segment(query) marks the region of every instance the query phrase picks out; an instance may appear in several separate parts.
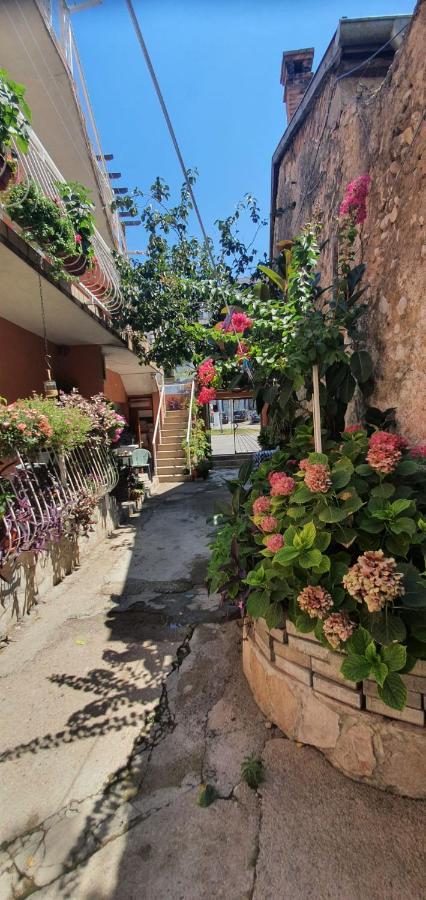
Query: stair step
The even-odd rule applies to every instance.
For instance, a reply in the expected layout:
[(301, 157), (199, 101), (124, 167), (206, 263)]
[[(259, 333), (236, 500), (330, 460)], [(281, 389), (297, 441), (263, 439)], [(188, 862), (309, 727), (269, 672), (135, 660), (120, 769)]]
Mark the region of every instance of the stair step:
[(157, 465), (157, 473), (160, 477), (160, 475), (183, 475), (186, 467), (185, 465)]
[(191, 480), (190, 476), (178, 475), (159, 475), (158, 478), (160, 483), (172, 483), (177, 484), (184, 483)]

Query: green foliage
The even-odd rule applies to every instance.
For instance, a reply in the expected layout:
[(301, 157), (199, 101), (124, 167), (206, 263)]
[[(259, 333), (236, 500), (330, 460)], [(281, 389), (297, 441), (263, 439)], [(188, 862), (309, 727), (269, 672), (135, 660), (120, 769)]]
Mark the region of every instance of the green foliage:
[(31, 120), (31, 112), (25, 100), (25, 88), (12, 80), (4, 69), (0, 69), (0, 153), (4, 154), (7, 148), (11, 147), (14, 141), (21, 152), (26, 153), (28, 149), (29, 139), (29, 128)]
[(73, 225), (67, 214), (51, 199), (44, 195), (38, 184), (32, 180), (14, 185), (10, 191), (6, 204), (6, 211), (14, 221), (22, 227), (24, 237), (46, 251), (56, 264), (55, 269), (56, 274), (65, 275), (61, 262), (61, 257), (76, 255), (76, 245)]
[[(189, 445), (190, 460), (192, 468), (200, 468), (201, 464), (208, 460), (211, 452), (209, 434), (206, 430), (204, 421), (198, 413), (197, 407), (195, 408), (191, 426)], [(187, 451), (188, 446), (185, 438), (182, 443), (182, 448)]]
[(263, 781), (264, 779), (264, 767), (262, 759), (255, 754), (250, 754), (244, 758), (241, 768), (241, 775), (243, 779), (250, 788), (256, 790)]
[[(143, 262), (129, 261), (117, 256), (124, 304), (120, 319), (123, 326), (129, 325), (141, 336), (150, 335), (149, 346), (140, 341), (138, 352), (144, 362), (155, 362), (169, 370), (185, 362), (198, 360), (209, 353), (213, 346), (210, 330), (200, 324), (201, 317), (207, 315), (217, 322), (224, 305), (234, 306), (240, 299), (239, 277), (252, 263), (256, 254), (255, 250), (248, 251), (238, 237), (238, 222), (245, 212), (258, 229), (262, 224), (256, 202), (249, 194), (237, 207), (233, 215), (216, 222), (219, 233), (219, 253), (215, 253), (213, 243), (206, 245), (190, 235), (191, 199), (186, 182), (182, 187), (178, 203), (170, 206), (170, 189), (163, 179), (157, 178), (146, 195), (137, 188), (130, 197), (115, 200), (115, 208), (124, 208), (139, 216), (148, 236), (146, 256)], [(190, 183), (195, 184), (196, 172), (188, 171)]]
[(94, 259), (94, 251), (92, 243), (92, 239), (95, 232), (94, 205), (90, 198), (90, 191), (78, 182), (56, 182), (56, 187), (65, 207), (68, 216), (72, 224), (75, 234), (79, 236), (81, 240), (74, 248), (74, 253), (81, 252), (89, 261)]

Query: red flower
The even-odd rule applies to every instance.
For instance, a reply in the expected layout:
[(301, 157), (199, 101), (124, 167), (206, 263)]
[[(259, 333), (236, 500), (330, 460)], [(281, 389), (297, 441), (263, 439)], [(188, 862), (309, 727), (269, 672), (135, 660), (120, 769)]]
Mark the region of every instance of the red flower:
[(82, 238), (80, 234), (78, 233), (76, 233), (74, 237), (75, 237), (75, 243), (77, 244), (81, 244), (82, 242)]
[(354, 219), (355, 224), (360, 224), (365, 221), (367, 213), (366, 210), (366, 204), (371, 178), (368, 174), (361, 176), (347, 185), (345, 195), (340, 207), (339, 212), (339, 216), (349, 216)]
[(199, 394), (197, 398), (197, 402), (202, 405), (209, 403), (216, 398), (217, 394), (215, 389), (203, 386), (201, 389)]
[(413, 457), (417, 457), (424, 458), (426, 457), (426, 444), (423, 444), (412, 447), (410, 451), (410, 455)]
[(344, 430), (344, 433), (350, 434), (355, 432), (364, 431), (363, 427), (360, 423), (352, 425), (347, 426)]

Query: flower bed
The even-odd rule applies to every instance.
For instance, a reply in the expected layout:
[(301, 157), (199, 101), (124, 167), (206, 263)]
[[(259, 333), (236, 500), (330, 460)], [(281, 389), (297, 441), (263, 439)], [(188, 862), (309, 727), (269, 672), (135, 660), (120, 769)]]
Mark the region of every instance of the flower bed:
[(287, 617), (284, 628), (269, 629), (264, 620), (246, 621), (243, 645), (243, 661), (244, 671), (256, 701), (268, 719), (278, 725), (288, 737), (315, 746), (325, 754), (332, 764), (353, 778), (399, 794), (415, 797), (426, 797), (426, 733), (425, 728), (426, 662), (418, 662), (410, 673), (402, 676), (407, 690), (407, 704), (402, 712), (389, 708), (378, 697), (377, 685), (370, 677), (354, 683), (346, 681), (340, 671), (342, 660), (340, 656), (323, 646), (313, 634), (301, 634)]

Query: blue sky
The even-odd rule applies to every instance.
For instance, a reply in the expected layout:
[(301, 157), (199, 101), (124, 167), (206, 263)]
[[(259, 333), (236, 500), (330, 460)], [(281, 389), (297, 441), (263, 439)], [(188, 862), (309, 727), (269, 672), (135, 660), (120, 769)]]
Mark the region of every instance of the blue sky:
[[(207, 231), (212, 235), (214, 219), (228, 215), (247, 191), (256, 196), (266, 217), (269, 213), (270, 158), (286, 126), (280, 75), (282, 51), (315, 46), (314, 69), (318, 64), (342, 16), (353, 17), (413, 12), (414, 0), (239, 0), (134, 0), (136, 12), (188, 167), (198, 167), (197, 197)], [(182, 181), (178, 163), (123, 0), (104, 0), (100, 6), (73, 15), (73, 24), (104, 151), (115, 153), (111, 169), (122, 172), (120, 184), (145, 189), (159, 174), (175, 189)], [(143, 228), (130, 228), (127, 233), (130, 249), (144, 249), (145, 243)], [(255, 243), (261, 252), (267, 248), (267, 228)], [(251, 241), (253, 226), (242, 227), (242, 237)]]

